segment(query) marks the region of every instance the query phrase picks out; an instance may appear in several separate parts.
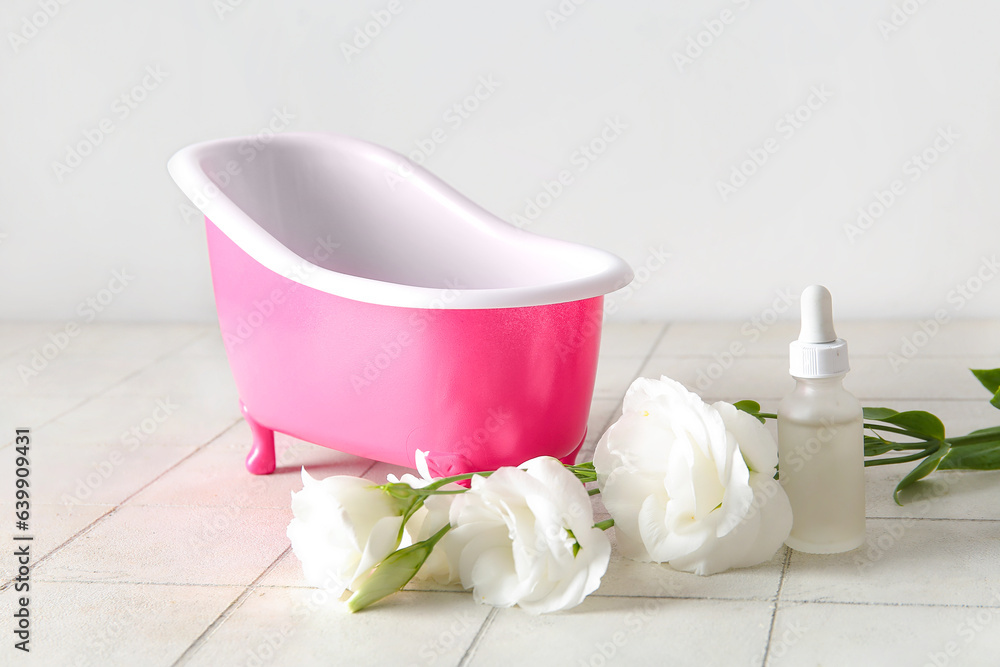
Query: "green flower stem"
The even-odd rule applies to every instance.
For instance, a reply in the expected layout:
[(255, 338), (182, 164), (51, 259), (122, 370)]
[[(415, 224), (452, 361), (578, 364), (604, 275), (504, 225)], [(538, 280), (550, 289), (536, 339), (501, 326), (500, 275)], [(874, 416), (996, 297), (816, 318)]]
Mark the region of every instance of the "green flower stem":
[(934, 446), (924, 449), (914, 454), (900, 457), (886, 458), (875, 458), (866, 460), (864, 465), (867, 467), (873, 466), (886, 465), (913, 461), (921, 459), (933, 453), (939, 449), (937, 442)]
[(614, 519), (610, 518), (596, 523), (595, 522), (594, 527), (603, 530), (607, 530), (613, 526), (614, 526)]
[(887, 445), (892, 445), (889, 449), (889, 451), (897, 451), (920, 450), (925, 449), (928, 442), (927, 440), (922, 440), (917, 442), (905, 443), (899, 443), (886, 440), (883, 439), (881, 442)]
[(987, 443), (996, 442), (1000, 439), (1000, 435), (994, 433), (975, 435), (971, 434), (952, 438), (947, 438), (946, 441), (953, 446), (966, 446)]

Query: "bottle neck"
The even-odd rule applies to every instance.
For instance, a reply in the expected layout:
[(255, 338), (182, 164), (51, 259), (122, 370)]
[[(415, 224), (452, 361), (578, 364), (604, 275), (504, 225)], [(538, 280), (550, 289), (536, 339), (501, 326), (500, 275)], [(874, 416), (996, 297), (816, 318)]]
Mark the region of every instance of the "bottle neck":
[(796, 390), (805, 391), (816, 391), (835, 390), (843, 388), (843, 380), (846, 374), (840, 374), (822, 378), (805, 378), (793, 376), (796, 382)]

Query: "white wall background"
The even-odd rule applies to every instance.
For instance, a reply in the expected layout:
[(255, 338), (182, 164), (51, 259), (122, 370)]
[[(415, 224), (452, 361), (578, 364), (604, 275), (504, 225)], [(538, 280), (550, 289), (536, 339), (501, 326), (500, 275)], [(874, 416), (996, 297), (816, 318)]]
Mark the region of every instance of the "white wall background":
[[(491, 211), (509, 221), (563, 169), (571, 170), (574, 182), (531, 222), (536, 232), (604, 247), (640, 267), (658, 247), (672, 256), (631, 294), (619, 295), (618, 319), (740, 319), (762, 311), (783, 291), (822, 281), (833, 290), (838, 318), (921, 318), (943, 309), (952, 317), (991, 317), (1000, 313), (1000, 282), (990, 261), (1000, 248), (1000, 38), (1000, 3), (989, 0), (919, 3), (915, 0), (631, 2), (396, 0), (391, 22), (349, 59), (343, 49), (390, 0), (345, 3), (319, 0), (189, 0), (166, 2), (7, 0), (0, 11), (0, 235), (0, 318), (69, 320), (123, 269), (129, 283), (100, 313), (101, 319), (211, 321), (214, 311), (203, 228), (165, 171), (172, 152), (197, 140), (259, 132), (271, 123), (289, 130), (336, 130), (410, 154), (439, 127), (447, 138), (423, 164)], [(862, 233), (850, 240), (844, 229), (898, 179), (895, 201)], [(764, 144), (776, 152), (725, 199), (717, 186)], [(578, 148), (599, 136), (608, 119), (618, 119), (626, 128), (583, 172)], [(446, 113), (474, 93), (482, 76), (500, 84), (461, 120)], [(101, 141), (68, 172), (55, 165), (89, 136)], [(815, 88), (829, 91), (828, 100), (804, 107)], [(910, 160), (924, 152), (936, 160), (923, 171)], [(690, 39), (707, 44), (680, 64)], [(782, 118), (797, 111), (804, 120), (796, 128)]]

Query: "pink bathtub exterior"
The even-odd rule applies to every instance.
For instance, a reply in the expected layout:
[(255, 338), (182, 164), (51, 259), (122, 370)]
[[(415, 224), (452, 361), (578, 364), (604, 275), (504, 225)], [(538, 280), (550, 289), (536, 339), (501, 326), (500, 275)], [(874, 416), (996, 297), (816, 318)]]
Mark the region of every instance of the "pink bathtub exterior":
[(444, 295), (440, 308), (415, 308), (377, 305), (333, 295), (291, 280), (259, 264), (206, 218), (207, 236), (219, 323), (245, 416), (255, 437), (245, 465), (255, 475), (275, 471), (274, 431), (340, 451), (413, 468), (415, 450), (426, 451), (431, 474), (441, 476), (514, 465), (543, 454), (572, 462), (584, 440), (596, 373), (603, 306), (603, 296), (556, 304), (508, 308), (452, 309)]

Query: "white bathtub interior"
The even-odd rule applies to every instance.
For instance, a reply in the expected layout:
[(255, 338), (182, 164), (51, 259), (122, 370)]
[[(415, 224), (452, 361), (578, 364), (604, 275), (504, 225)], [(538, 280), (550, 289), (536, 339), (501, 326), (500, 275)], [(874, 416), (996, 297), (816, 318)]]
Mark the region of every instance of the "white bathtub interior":
[(246, 160), (247, 150), (237, 142), (222, 145), (201, 159), (201, 168), (228, 199), (278, 241), (301, 258), (335, 272), (395, 284), (433, 288), (483, 289), (530, 287), (576, 281), (621, 268), (619, 259), (596, 249), (541, 236), (518, 229), (486, 211), (426, 171), (410, 166), (403, 158), (370, 145), (341, 138), (285, 135)]

